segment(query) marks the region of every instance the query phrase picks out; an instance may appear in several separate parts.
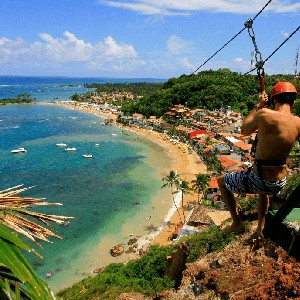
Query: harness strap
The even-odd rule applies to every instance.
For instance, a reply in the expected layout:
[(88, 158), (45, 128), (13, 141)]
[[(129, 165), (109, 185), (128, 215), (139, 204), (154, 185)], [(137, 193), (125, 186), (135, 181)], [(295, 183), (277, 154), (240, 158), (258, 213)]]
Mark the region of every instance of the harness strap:
[(258, 176), (259, 176), (262, 182), (262, 184), (264, 188), (267, 193), (271, 193), (273, 196), (277, 194), (278, 193), (275, 193), (266, 186), (263, 176), (262, 171), (262, 166), (281, 166), (286, 164), (286, 161), (284, 160), (259, 160), (255, 159), (254, 163), (257, 167)]
[(263, 160), (255, 159), (254, 164), (258, 166), (257, 167), (258, 169), (262, 167), (263, 166), (282, 166), (286, 164), (286, 160)]

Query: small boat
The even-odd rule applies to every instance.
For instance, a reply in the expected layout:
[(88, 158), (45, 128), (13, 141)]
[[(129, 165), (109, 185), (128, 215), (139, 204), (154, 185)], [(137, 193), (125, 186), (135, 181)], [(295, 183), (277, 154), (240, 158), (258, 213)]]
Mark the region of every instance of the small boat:
[(100, 145), (101, 144), (97, 143), (96, 142), (95, 147), (99, 147)]
[(11, 149), (11, 153), (24, 153), (28, 151), (24, 148), (22, 147), (21, 147), (20, 148), (12, 150)]
[(114, 133), (112, 133), (112, 136), (118, 136), (118, 134)]
[(78, 150), (74, 147), (69, 147), (64, 150), (68, 151), (74, 151)]
[(48, 271), (46, 274), (47, 277), (51, 277), (52, 275), (52, 271)]
[(61, 147), (65, 147), (68, 145), (65, 143), (57, 143), (56, 146)]
[(88, 158), (93, 158), (93, 155), (91, 154), (84, 154), (83, 157)]

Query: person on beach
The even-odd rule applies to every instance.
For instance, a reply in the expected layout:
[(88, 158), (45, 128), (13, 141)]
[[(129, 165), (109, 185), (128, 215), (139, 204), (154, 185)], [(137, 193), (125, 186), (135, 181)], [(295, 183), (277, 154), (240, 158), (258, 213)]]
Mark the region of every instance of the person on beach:
[[(229, 173), (218, 177), (218, 183), (221, 193), (222, 198), (228, 209), (231, 215), (232, 220), (232, 224), (223, 231), (226, 233), (239, 233), (245, 230), (244, 224), (238, 214), (236, 201), (233, 193), (242, 194), (250, 193), (254, 194), (258, 194), (258, 223), (256, 231), (257, 238), (262, 238), (265, 219), (269, 204), (269, 195), (278, 193), (286, 184), (286, 160), (296, 141), (300, 136), (300, 118), (293, 115), (291, 111), (297, 95), (297, 91), (294, 85), (288, 82), (278, 82), (273, 88), (271, 93), (269, 103), (267, 94), (263, 91), (258, 98), (258, 103), (256, 106), (245, 119), (241, 128), (241, 134), (247, 136), (257, 131), (257, 143), (255, 149), (255, 160), (253, 166), (247, 170)], [(274, 110), (268, 108), (269, 104), (274, 106)]]

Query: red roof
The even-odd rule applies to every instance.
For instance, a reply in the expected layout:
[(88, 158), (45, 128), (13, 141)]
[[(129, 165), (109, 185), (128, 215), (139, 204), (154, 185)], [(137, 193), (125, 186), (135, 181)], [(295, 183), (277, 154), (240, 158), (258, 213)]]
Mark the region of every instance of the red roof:
[(252, 148), (252, 145), (251, 144), (247, 144), (241, 141), (234, 143), (235, 145), (241, 149), (246, 151)]
[(217, 178), (215, 177), (214, 177), (210, 179), (209, 186), (211, 188), (218, 188)]
[(189, 138), (193, 138), (200, 134), (207, 134), (209, 133), (205, 130), (199, 129), (200, 130), (196, 130), (189, 133)]

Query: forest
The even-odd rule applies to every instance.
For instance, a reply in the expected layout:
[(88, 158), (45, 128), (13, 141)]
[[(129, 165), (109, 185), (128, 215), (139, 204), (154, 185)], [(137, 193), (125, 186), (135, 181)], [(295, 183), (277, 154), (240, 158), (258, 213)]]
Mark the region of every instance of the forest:
[(84, 87), (89, 88), (95, 88), (97, 93), (105, 93), (103, 92), (109, 93), (118, 92), (120, 93), (125, 92), (129, 92), (134, 94), (137, 95), (143, 96), (148, 95), (156, 91), (161, 88), (162, 84), (163, 83), (161, 83), (140, 82), (136, 83), (107, 83), (101, 84), (97, 83), (89, 84), (85, 84)]
[[(228, 69), (212, 70), (199, 72), (198, 74), (182, 75), (177, 78), (171, 78), (162, 84), (151, 93), (144, 95), (141, 99), (137, 99), (123, 103), (122, 110), (125, 115), (129, 115), (137, 111), (147, 117), (154, 115), (158, 117), (162, 116), (169, 108), (179, 104), (184, 105), (191, 109), (200, 108), (211, 110), (223, 108), (230, 105), (234, 111), (238, 111), (245, 115), (252, 109), (256, 103), (257, 95), (260, 91), (259, 79), (257, 75), (243, 75), (236, 72), (232, 72)], [(278, 75), (265, 75), (265, 83), (266, 91), (269, 95), (273, 85), (279, 81), (291, 81), (299, 91), (299, 79), (292, 75), (276, 74)], [(294, 108), (294, 112), (300, 116), (300, 108), (298, 102)], [(299, 94), (297, 99), (299, 103)]]

